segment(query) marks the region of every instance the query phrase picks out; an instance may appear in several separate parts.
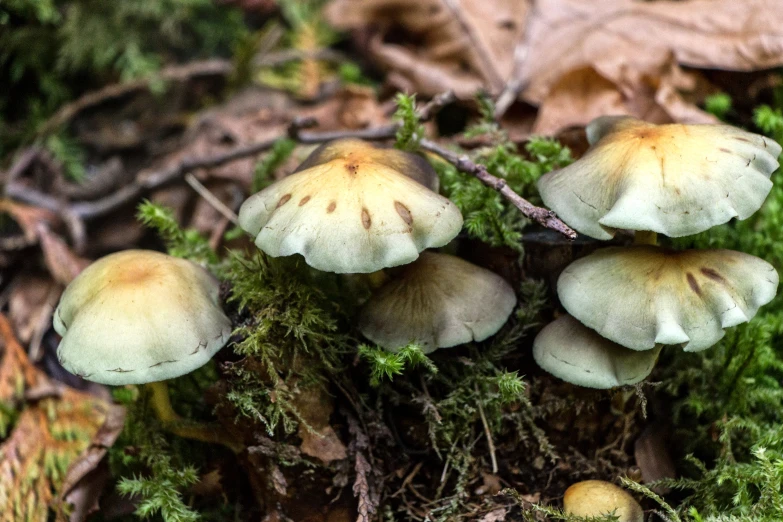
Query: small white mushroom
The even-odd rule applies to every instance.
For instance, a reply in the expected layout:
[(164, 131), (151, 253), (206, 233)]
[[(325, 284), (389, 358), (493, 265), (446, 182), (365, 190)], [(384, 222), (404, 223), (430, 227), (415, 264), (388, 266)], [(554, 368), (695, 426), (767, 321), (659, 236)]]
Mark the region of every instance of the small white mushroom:
[(152, 383), (186, 374), (204, 365), (227, 341), (231, 332), (231, 323), (219, 307), (219, 284), (207, 271), (192, 262), (152, 251), (128, 250), (103, 257), (86, 268), (66, 289), (54, 314), (54, 328), (63, 337), (56, 354), (65, 369), (90, 381), (112, 385)]
[(564, 315), (546, 326), (535, 338), (533, 346), (534, 359), (541, 368), (560, 379), (579, 386), (600, 389), (608, 389), (620, 386), (635, 384), (645, 379), (653, 370), (660, 350), (660, 346), (648, 351), (634, 351), (619, 345), (597, 334), (569, 315)]
[(424, 251), (417, 261), (401, 269), (401, 273), (382, 287), (373, 295), (360, 312), (359, 329), (368, 339), (389, 350), (399, 349), (411, 342), (420, 343), (425, 352), (475, 341), (481, 341), (495, 334), (506, 322), (516, 304), (516, 296), (509, 284), (497, 274), (453, 256)]
[(424, 169), (421, 158), (394, 150), (379, 149), (358, 139), (331, 143), (328, 148), (316, 152), (315, 159), (306, 161), (307, 168), (285, 178), (249, 198), (241, 207), (239, 215), (240, 226), (255, 237), (255, 244), (272, 257), (301, 254), (309, 265), (320, 270), (341, 273), (366, 273), (413, 262), (425, 248), (444, 246), (458, 234), (462, 226), (462, 215), (453, 203), (416, 181)]
[(565, 309), (578, 320), (604, 337), (634, 350), (648, 350), (659, 344), (681, 344), (686, 351), (699, 351), (714, 345), (725, 335), (724, 329), (750, 320), (760, 307), (775, 298), (779, 277), (773, 266), (763, 260), (745, 253), (727, 250), (695, 250), (677, 251), (649, 246), (635, 246), (627, 248), (605, 248), (576, 261), (565, 269), (558, 280), (558, 294)]
[(598, 480), (589, 480), (575, 483), (566, 490), (564, 498), (564, 510), (566, 514), (582, 517), (598, 517), (608, 515), (614, 515), (619, 522), (644, 522), (644, 513), (641, 507), (631, 495), (621, 488), (611, 483)]
[(587, 136), (593, 146), (581, 159), (566, 167), (543, 176), (537, 184), (543, 201), (567, 223), (581, 233), (602, 240), (611, 239), (618, 229), (655, 232), (674, 237), (696, 234), (734, 218), (745, 219), (760, 208), (771, 188), (770, 174), (777, 169), (781, 146), (773, 140), (726, 125), (690, 125), (676, 124), (656, 125), (625, 117), (601, 117), (587, 127)]

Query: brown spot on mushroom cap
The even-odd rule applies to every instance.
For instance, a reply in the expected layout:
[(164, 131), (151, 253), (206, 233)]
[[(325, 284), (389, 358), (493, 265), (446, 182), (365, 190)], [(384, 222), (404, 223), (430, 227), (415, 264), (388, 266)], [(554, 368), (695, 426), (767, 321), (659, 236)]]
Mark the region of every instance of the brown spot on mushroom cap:
[(362, 224), (365, 229), (369, 229), (370, 228), (372, 223), (370, 214), (366, 208), (362, 208), (361, 216), (362, 222)]
[(356, 176), (358, 172), (358, 164), (352, 161), (345, 164), (345, 167), (348, 172), (351, 176)]
[(686, 275), (687, 283), (688, 281), (689, 286), (693, 292), (700, 296), (702, 295), (701, 289), (692, 273), (688, 272)]
[(280, 208), (281, 207), (288, 202), (291, 198), (291, 194), (285, 194), (278, 202), (276, 206), (276, 208)]
[(709, 268), (705, 267), (700, 269), (701, 273), (710, 279), (717, 282), (725, 282), (725, 280), (716, 270)]
[(301, 199), (298, 206), (300, 206), (300, 207), (306, 204), (311, 198), (311, 196), (309, 195)]
[(699, 351), (714, 345), (724, 336), (724, 329), (746, 322), (755, 315), (759, 307), (769, 302), (775, 295), (778, 283), (777, 273), (769, 263), (749, 255), (727, 250), (694, 250), (676, 251), (641, 245), (633, 247), (604, 249), (576, 261), (564, 270), (558, 281), (558, 294), (565, 309), (585, 325), (606, 338), (632, 349), (647, 350), (658, 344), (682, 345), (686, 351)]
[(336, 208), (336, 203), (335, 201), (331, 201), (327, 208), (327, 213), (333, 213)]
[(411, 226), (413, 222), (413, 218), (411, 213), (409, 209), (403, 204), (398, 201), (395, 201), (394, 204), (396, 211), (407, 225)]

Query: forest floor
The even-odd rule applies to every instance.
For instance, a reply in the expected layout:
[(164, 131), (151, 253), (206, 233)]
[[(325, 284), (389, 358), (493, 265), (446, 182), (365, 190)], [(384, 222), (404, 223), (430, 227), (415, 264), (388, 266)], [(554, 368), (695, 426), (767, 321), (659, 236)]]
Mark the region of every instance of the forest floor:
[[(776, 299), (704, 353), (665, 349), (652, 375), (639, 385), (604, 391), (576, 387), (545, 373), (532, 360), (535, 333), (562, 313), (555, 290), (558, 275), (570, 262), (607, 244), (626, 245), (633, 237), (622, 233), (608, 243), (578, 235), (543, 208), (534, 183), (541, 175), (571, 163), (588, 149), (584, 126), (599, 115), (627, 114), (655, 123), (727, 123), (783, 141), (783, 11), (771, 0), (604, 1), (586, 6), (582, 0), (315, 0), (170, 0), (145, 7), (129, 2), (115, 8), (90, 0), (15, 0), (0, 11), (0, 161), (0, 343), (0, 521), (209, 520), (313, 522), (583, 520), (560, 512), (564, 490), (578, 480), (603, 479), (630, 488), (651, 521), (783, 521), (783, 354), (783, 301)], [(520, 303), (501, 332), (486, 341), (436, 351), (387, 353), (365, 341), (356, 328), (356, 312), (374, 287), (371, 278), (318, 273), (297, 258), (267, 258), (237, 225), (238, 208), (249, 195), (292, 173), (317, 145), (338, 137), (357, 137), (421, 153), (439, 172), (441, 193), (455, 203), (465, 218), (464, 230), (443, 250), (494, 271), (512, 285)], [(206, 367), (169, 382), (174, 408), (185, 418), (220, 426), (225, 446), (172, 436), (154, 417), (142, 386), (106, 387), (69, 374), (59, 365), (52, 316), (64, 289), (89, 263), (111, 252), (137, 248), (160, 250), (201, 262), (220, 279), (223, 304), (235, 329), (230, 342)], [(751, 253), (783, 269), (783, 175), (776, 173), (766, 205), (749, 220), (729, 223), (697, 236), (664, 241), (665, 246), (727, 248)]]

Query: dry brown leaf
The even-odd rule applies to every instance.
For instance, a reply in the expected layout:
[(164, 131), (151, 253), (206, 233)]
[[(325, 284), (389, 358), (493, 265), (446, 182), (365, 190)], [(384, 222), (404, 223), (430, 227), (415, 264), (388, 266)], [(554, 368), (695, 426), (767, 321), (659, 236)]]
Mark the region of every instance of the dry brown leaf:
[[(640, 76), (633, 86), (616, 84), (591, 66), (566, 72), (553, 86), (540, 105), (539, 113), (533, 128), (535, 134), (552, 135), (570, 127), (584, 126), (596, 117), (609, 114), (616, 115), (628, 114), (647, 121), (663, 123), (674, 121), (693, 123), (717, 123), (718, 119), (696, 107), (692, 100), (702, 98), (709, 92), (706, 83), (697, 73), (684, 72), (672, 57), (651, 75)], [(686, 99), (685, 95), (690, 95), (691, 100)]]
[[(541, 106), (542, 120), (536, 123), (536, 131), (550, 133), (569, 125), (582, 125), (598, 114), (597, 110), (583, 109), (571, 117), (565, 116), (568, 110), (595, 103), (614, 109), (614, 113), (630, 114), (653, 121), (673, 121), (699, 122), (716, 121), (680, 96), (680, 91), (695, 86), (696, 78), (692, 73), (685, 74), (678, 65), (747, 71), (783, 65), (783, 11), (776, 0), (695, 0), (675, 2), (641, 2), (633, 0), (605, 0), (601, 2), (585, 2), (581, 0), (537, 0), (531, 13), (525, 41), (527, 56), (518, 79), (525, 88), (522, 94), (525, 100)], [(575, 73), (587, 92), (582, 92), (567, 83)], [(590, 69), (598, 85), (584, 85), (586, 71)], [(586, 98), (569, 102), (569, 98)]]
[(98, 495), (88, 495), (97, 487), (93, 480), (95, 475), (99, 475), (98, 466), (103, 458), (119, 436), (124, 426), (125, 416), (125, 408), (119, 405), (107, 404), (105, 420), (93, 437), (90, 444), (70, 466), (60, 489), (59, 501), (76, 508), (70, 518), (71, 522), (85, 519), (84, 515), (79, 518), (78, 514), (86, 515), (98, 509)]
[(673, 53), (677, 63), (694, 67), (740, 70), (746, 71), (783, 65), (783, 11), (778, 0), (706, 0), (641, 2), (634, 0), (604, 0), (600, 2), (585, 2), (581, 0), (536, 0), (526, 35), (527, 59), (521, 73), (526, 86), (524, 98), (540, 104), (563, 73), (591, 65), (609, 80), (621, 85), (634, 84), (634, 76), (643, 75), (658, 68)]
[(9, 315), (13, 323), (14, 329), (21, 343), (28, 344), (36, 333), (41, 323), (45, 320), (44, 316), (51, 316), (51, 311), (46, 312), (52, 305), (56, 305), (61, 289), (51, 278), (24, 273), (14, 280), (9, 301)]
[(298, 434), (302, 441), (299, 449), (306, 455), (317, 458), (326, 464), (330, 462), (347, 458), (347, 449), (329, 423), (329, 419), (334, 408), (332, 399), (325, 390), (317, 386), (312, 386), (301, 391), (297, 396), (294, 402), (298, 411), (305, 422), (299, 425)]
[[(326, 18), (335, 26), (342, 29), (370, 29), (368, 50), (377, 65), (392, 71), (388, 79), (396, 88), (426, 95), (452, 90), (461, 98), (472, 98), (482, 87), (498, 93), (502, 90), (514, 67), (514, 47), (522, 37), (528, 2), (512, 0), (336, 0), (325, 9)], [(409, 36), (403, 43), (392, 38), (401, 31)]]
[[(13, 522), (21, 520), (32, 522), (45, 522), (49, 517), (49, 508), (56, 508), (54, 500), (64, 481), (69, 466), (89, 445), (103, 423), (109, 409), (109, 403), (63, 386), (58, 387), (49, 382), (46, 376), (30, 363), (23, 348), (14, 335), (9, 320), (0, 313), (0, 335), (3, 341), (4, 351), (0, 366), (0, 399), (7, 403), (19, 400), (24, 390), (34, 388), (30, 394), (41, 398), (25, 405), (14, 425), (11, 434), (0, 446), (0, 522)], [(35, 393), (36, 388), (45, 388), (45, 393)]]
[(8, 214), (19, 226), (22, 232), (22, 236), (16, 244), (4, 245), (4, 248), (20, 248), (32, 245), (36, 243), (38, 239), (36, 227), (41, 223), (49, 223), (56, 222), (57, 218), (52, 212), (36, 207), (26, 205), (7, 199), (0, 199), (0, 214)]
[(380, 126), (389, 122), (373, 88), (358, 86), (348, 86), (341, 89), (333, 96), (321, 104), (312, 108), (304, 108), (299, 115), (306, 118), (310, 117), (317, 119), (319, 130), (329, 130), (358, 129), (373, 126)]
[(89, 260), (81, 257), (74, 253), (68, 245), (57, 235), (53, 233), (45, 223), (38, 223), (36, 230), (44, 256), (45, 263), (50, 273), (58, 283), (66, 286), (85, 268), (90, 264)]
[(389, 71), (387, 78), (396, 88), (429, 96), (452, 89), (462, 98), (472, 97), (481, 88), (497, 93), (506, 85), (520, 85), (523, 99), (542, 108), (534, 132), (552, 134), (571, 126), (583, 125), (599, 114), (629, 114), (656, 122), (681, 121), (694, 123), (716, 121), (693, 104), (705, 95), (697, 73), (685, 73), (679, 66), (747, 71), (783, 65), (783, 13), (778, 0), (693, 0), (671, 1), (604, 0), (595, 3), (582, 0), (535, 0), (528, 2), (505, 0), (334, 0), (326, 9), (327, 18), (339, 28), (356, 30), (357, 40), (377, 64)]

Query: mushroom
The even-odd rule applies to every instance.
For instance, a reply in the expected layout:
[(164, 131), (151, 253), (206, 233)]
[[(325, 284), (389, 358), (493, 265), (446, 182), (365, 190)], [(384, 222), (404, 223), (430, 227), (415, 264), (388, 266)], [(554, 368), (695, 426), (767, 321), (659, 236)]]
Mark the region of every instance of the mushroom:
[(564, 168), (545, 175), (537, 183), (543, 201), (567, 223), (581, 233), (602, 240), (612, 239), (618, 229), (655, 232), (674, 237), (696, 234), (734, 218), (745, 219), (759, 209), (771, 188), (770, 174), (777, 169), (781, 146), (768, 138), (725, 125), (652, 124), (626, 117), (601, 117), (588, 124), (587, 135), (593, 147), (579, 160)]
[(558, 294), (565, 309), (578, 320), (601, 335), (623, 346), (636, 350), (649, 350), (660, 344), (683, 344), (685, 351), (699, 351), (714, 345), (724, 336), (724, 329), (750, 320), (760, 307), (774, 299), (778, 284), (778, 275), (774, 267), (765, 261), (745, 253), (727, 250), (695, 250), (677, 251), (645, 245), (623, 248), (605, 248), (576, 261), (565, 269), (558, 280)]
[[(180, 420), (170, 405), (167, 388), (163, 381), (189, 373), (205, 364), (226, 344), (231, 332), (231, 323), (219, 306), (219, 289), (217, 281), (204, 269), (192, 262), (152, 251), (128, 250), (106, 256), (93, 263), (77, 276), (66, 289), (54, 314), (54, 329), (63, 337), (57, 349), (57, 358), (66, 370), (87, 380), (110, 385), (147, 384), (152, 393), (152, 404), (161, 421), (168, 424)], [(182, 431), (195, 438), (202, 438), (192, 426)]]
[(611, 483), (598, 480), (588, 480), (573, 484), (566, 490), (564, 498), (564, 512), (569, 515), (573, 515), (581, 517), (597, 517), (609, 515), (616, 517), (618, 522), (643, 522), (644, 516), (643, 510), (636, 500), (623, 489)]
[(445, 245), (459, 233), (463, 222), (461, 214), (453, 203), (426, 187), (422, 182), (433, 186), (431, 168), (418, 156), (389, 149), (380, 149), (362, 141), (352, 139), (335, 141), (318, 149), (303, 164), (304, 168), (252, 196), (242, 205), (239, 215), (240, 226), (254, 237), (257, 246), (272, 257), (302, 254), (308, 265), (321, 270), (339, 273), (368, 273), (414, 261), (423, 249)]
[(403, 174), (437, 193), (439, 189), (439, 177), (433, 167), (423, 156), (376, 144), (370, 144), (357, 138), (345, 138), (324, 143), (312, 151), (305, 160), (296, 168), (295, 173), (341, 158), (348, 151), (354, 150), (361, 151), (366, 156), (367, 160), (383, 165)]
[(363, 335), (380, 346), (390, 350), (400, 349), (411, 342), (419, 343), (427, 354), (439, 348), (450, 347), (472, 341), (481, 341), (493, 335), (504, 325), (516, 304), (516, 296), (510, 285), (499, 275), (454, 256), (424, 251), (417, 261), (402, 268), (400, 274), (381, 287), (365, 304), (359, 315), (359, 329)]
[(606, 389), (627, 385), (632, 385), (642, 381), (650, 374), (656, 363), (661, 346), (656, 346), (653, 350), (643, 351), (634, 351), (619, 345), (597, 334), (569, 315), (564, 315), (546, 326), (534, 340), (533, 355), (536, 362), (541, 368), (560, 379), (576, 385), (591, 388)]

